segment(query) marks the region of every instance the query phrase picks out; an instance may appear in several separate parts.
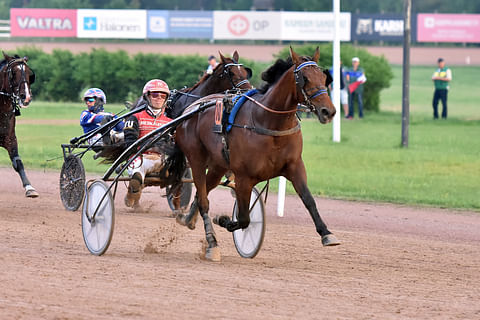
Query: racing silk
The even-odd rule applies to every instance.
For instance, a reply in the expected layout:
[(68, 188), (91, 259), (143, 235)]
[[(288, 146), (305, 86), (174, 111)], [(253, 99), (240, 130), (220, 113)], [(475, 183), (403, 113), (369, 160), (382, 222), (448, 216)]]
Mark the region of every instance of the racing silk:
[(125, 142), (127, 147), (134, 143), (138, 139), (144, 136), (154, 130), (172, 121), (172, 119), (168, 118), (164, 113), (158, 114), (156, 117), (148, 108), (141, 112), (131, 115), (126, 121), (124, 130), (125, 134)]
[[(107, 112), (101, 112), (95, 113), (88, 110), (84, 110), (81, 114), (80, 119), (80, 125), (82, 126), (84, 133), (87, 133), (95, 129), (100, 126), (100, 124), (105, 117), (106, 116), (110, 116), (114, 118), (116, 118), (117, 117), (112, 114)], [(121, 121), (113, 128), (115, 131), (120, 132), (123, 130), (124, 126), (124, 122), (122, 121)]]

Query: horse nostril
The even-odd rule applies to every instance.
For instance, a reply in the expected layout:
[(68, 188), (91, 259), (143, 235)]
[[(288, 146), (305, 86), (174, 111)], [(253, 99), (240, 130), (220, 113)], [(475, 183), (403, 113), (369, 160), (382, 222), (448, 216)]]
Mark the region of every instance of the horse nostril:
[(330, 113), (328, 109), (326, 108), (321, 108), (320, 111), (321, 115), (327, 117), (331, 116), (330, 115)]

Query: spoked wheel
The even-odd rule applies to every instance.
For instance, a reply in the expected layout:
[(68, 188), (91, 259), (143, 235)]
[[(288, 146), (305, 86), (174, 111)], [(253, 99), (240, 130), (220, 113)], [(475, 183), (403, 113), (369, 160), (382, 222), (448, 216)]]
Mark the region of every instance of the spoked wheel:
[[(233, 233), (233, 238), (236, 249), (242, 258), (254, 258), (259, 251), (263, 242), (265, 231), (265, 210), (263, 201), (258, 190), (254, 187), (252, 190), (250, 201), (250, 223), (248, 227), (244, 229), (235, 230)], [(237, 221), (238, 210), (237, 201), (235, 201), (233, 210), (232, 219), (233, 221)]]
[(114, 203), (112, 195), (108, 189), (108, 185), (103, 180), (95, 180), (87, 189), (82, 212), (82, 229), (84, 241), (88, 250), (95, 255), (101, 255), (105, 253), (108, 248), (112, 238), (114, 225)]
[[(189, 206), (192, 194), (192, 187), (193, 183), (191, 182), (192, 176), (191, 169), (187, 167), (182, 177), (182, 179), (187, 180), (189, 180), (189, 182), (185, 182), (182, 184), (180, 196), (180, 210), (184, 210)], [(176, 209), (173, 202), (175, 195), (171, 193), (170, 194), (170, 189), (168, 186), (166, 190), (167, 193), (167, 197), (168, 203), (172, 211)]]
[(83, 164), (80, 158), (70, 153), (66, 158), (62, 166), (60, 177), (60, 192), (61, 200), (65, 208), (70, 211), (76, 211), (80, 206), (83, 200), (84, 195), (85, 177), (85, 172)]

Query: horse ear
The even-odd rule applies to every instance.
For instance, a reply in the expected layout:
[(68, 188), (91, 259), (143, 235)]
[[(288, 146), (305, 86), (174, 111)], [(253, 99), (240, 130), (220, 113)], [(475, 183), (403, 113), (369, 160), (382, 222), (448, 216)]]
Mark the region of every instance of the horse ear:
[(221, 63), (225, 64), (226, 62), (225, 58), (219, 50), (219, 54), (221, 61)]
[(233, 54), (233, 59), (237, 64), (239, 60), (239, 55), (236, 49), (235, 52)]
[(290, 55), (295, 65), (297, 65), (301, 63), (300, 58), (293, 50), (291, 46), (290, 47)]
[(7, 59), (7, 61), (11, 59), (11, 57), (2, 50), (3, 55), (5, 59), (6, 61)]
[(316, 50), (313, 57), (313, 61), (315, 61), (318, 65), (318, 61), (320, 56), (319, 47), (317, 46)]

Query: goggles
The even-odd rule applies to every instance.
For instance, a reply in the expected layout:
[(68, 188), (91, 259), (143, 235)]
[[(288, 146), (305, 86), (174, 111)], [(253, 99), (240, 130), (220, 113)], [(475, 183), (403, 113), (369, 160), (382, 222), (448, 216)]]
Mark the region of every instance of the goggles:
[(150, 92), (149, 94), (152, 98), (156, 98), (160, 97), (165, 98), (167, 97), (167, 94), (162, 92)]
[(95, 102), (95, 98), (91, 97), (87, 98), (85, 98), (85, 101), (88, 102)]

